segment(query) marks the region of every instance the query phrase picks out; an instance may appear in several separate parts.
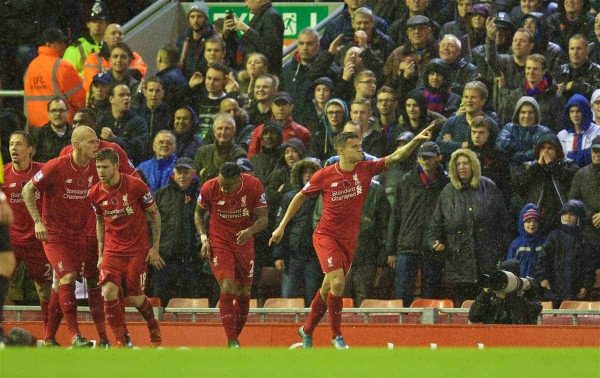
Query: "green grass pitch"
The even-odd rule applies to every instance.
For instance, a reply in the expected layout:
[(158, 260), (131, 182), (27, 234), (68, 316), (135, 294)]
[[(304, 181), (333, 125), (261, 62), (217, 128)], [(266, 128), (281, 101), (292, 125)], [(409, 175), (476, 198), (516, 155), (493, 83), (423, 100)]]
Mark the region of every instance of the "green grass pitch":
[(100, 377), (104, 378), (121, 377), (169, 378), (174, 377), (208, 377), (213, 378), (228, 377), (259, 378), (278, 377), (331, 377), (335, 378), (358, 377), (540, 377), (600, 378), (600, 349), (506, 348), (488, 348), (481, 350), (475, 348), (441, 348), (434, 350), (422, 348), (400, 348), (394, 349), (358, 348), (344, 351), (322, 348), (310, 350), (265, 349), (251, 348), (232, 350), (218, 348), (208, 349), (168, 349), (158, 350), (150, 349), (128, 350), (6, 349), (0, 351), (0, 377), (29, 377), (33, 378), (60, 377)]

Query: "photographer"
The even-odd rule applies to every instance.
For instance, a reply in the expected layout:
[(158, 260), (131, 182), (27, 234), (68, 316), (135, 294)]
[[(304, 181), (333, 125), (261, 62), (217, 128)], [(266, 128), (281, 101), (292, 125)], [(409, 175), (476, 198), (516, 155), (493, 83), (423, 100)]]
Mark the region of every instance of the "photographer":
[(470, 308), (469, 313), (469, 321), (473, 323), (500, 324), (535, 324), (542, 309), (541, 304), (534, 298), (535, 290), (529, 290), (535, 285), (530, 278), (518, 278), (519, 268), (519, 260), (511, 259), (501, 263), (498, 270), (485, 277), (483, 284), (484, 288)]

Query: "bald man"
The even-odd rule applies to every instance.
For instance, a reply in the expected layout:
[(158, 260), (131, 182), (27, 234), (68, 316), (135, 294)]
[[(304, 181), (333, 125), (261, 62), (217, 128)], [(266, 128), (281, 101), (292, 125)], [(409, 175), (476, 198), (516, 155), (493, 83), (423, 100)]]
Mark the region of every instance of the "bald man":
[[(85, 227), (92, 211), (87, 198), (88, 189), (99, 180), (93, 162), (98, 151), (99, 141), (93, 129), (87, 126), (78, 126), (73, 132), (71, 140), (74, 149), (71, 154), (52, 159), (25, 185), (22, 191), (22, 197), (35, 224), (35, 237), (43, 242), (44, 250), (57, 278), (59, 304), (68, 326), (73, 347), (91, 347), (92, 343), (81, 335), (77, 320), (77, 304), (75, 296), (75, 281), (80, 270), (83, 277), (97, 280), (98, 274), (97, 265), (97, 256), (91, 256), (80, 251), (85, 242)], [(41, 214), (36, 202), (36, 191), (44, 197)], [(98, 298), (90, 298), (90, 302)], [(102, 311), (102, 323), (104, 317)]]

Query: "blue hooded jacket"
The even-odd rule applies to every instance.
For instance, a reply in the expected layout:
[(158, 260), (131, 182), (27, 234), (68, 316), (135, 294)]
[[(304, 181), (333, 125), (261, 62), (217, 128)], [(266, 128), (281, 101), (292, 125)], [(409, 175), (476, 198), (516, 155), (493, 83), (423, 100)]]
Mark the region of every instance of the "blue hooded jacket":
[[(600, 126), (596, 125), (592, 122), (593, 114), (589, 102), (586, 97), (579, 94), (574, 94), (568, 101), (565, 107), (563, 115), (563, 123), (566, 127), (558, 135), (560, 142), (567, 157), (575, 161), (581, 167), (585, 166), (591, 163), (591, 141), (598, 135), (600, 135)], [(578, 107), (581, 112), (583, 117), (582, 124), (582, 129), (577, 141), (577, 146), (576, 150), (572, 148), (574, 139), (576, 135), (574, 126), (569, 116), (569, 109), (574, 106)]]
[(509, 248), (506, 260), (515, 259), (519, 261), (520, 265), (520, 277), (533, 277), (535, 268), (540, 251), (541, 251), (546, 240), (546, 236), (541, 234), (540, 230), (535, 234), (530, 234), (525, 231), (523, 218), (526, 212), (531, 209), (535, 209), (539, 214), (540, 210), (535, 204), (528, 203), (521, 210), (518, 221), (518, 228), (519, 236), (513, 240)]

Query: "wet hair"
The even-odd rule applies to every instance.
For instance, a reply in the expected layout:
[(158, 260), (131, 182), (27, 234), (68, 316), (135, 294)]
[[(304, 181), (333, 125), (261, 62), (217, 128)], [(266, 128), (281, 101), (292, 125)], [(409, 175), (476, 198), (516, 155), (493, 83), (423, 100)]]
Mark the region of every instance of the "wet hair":
[(546, 65), (546, 59), (544, 55), (540, 54), (530, 54), (526, 59), (526, 60), (530, 60), (541, 64), (543, 70), (546, 70), (547, 66)]
[(334, 148), (336, 149), (345, 147), (348, 140), (353, 139), (357, 139), (359, 138), (357, 134), (353, 132), (340, 132), (339, 134), (334, 137)]
[(110, 50), (110, 54), (112, 54), (113, 51), (118, 48), (123, 50), (126, 51), (127, 54), (131, 62), (134, 58), (133, 50), (132, 50), (129, 45), (124, 42), (118, 42), (114, 44)]
[(113, 165), (117, 165), (119, 162), (119, 158), (118, 154), (114, 149), (110, 148), (105, 148), (101, 150), (100, 150), (97, 155), (96, 157), (96, 161), (101, 161), (106, 160), (110, 161)]
[(50, 105), (55, 102), (60, 101), (65, 105), (68, 110), (69, 108), (68, 104), (65, 98), (61, 96), (54, 96), (47, 104), (47, 111), (51, 110), (50, 109)]
[(225, 162), (220, 166), (219, 173), (223, 178), (227, 179), (231, 179), (237, 177), (239, 177), (241, 173), (241, 170), (239, 166), (234, 162)]
[(177, 64), (178, 60), (178, 54), (179, 56), (178, 50), (176, 45), (172, 44), (167, 44), (160, 47), (159, 51), (161, 51), (165, 52), (165, 54), (167, 62), (166, 62), (169, 67), (175, 66)]
[(29, 147), (33, 146), (33, 140), (31, 136), (28, 132), (21, 130), (16, 130), (10, 134), (9, 140), (14, 136), (19, 135), (24, 137), (26, 141), (27, 145), (27, 147)]

